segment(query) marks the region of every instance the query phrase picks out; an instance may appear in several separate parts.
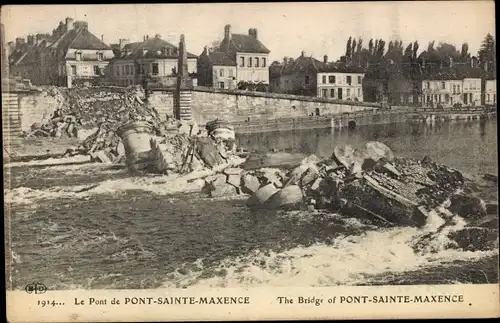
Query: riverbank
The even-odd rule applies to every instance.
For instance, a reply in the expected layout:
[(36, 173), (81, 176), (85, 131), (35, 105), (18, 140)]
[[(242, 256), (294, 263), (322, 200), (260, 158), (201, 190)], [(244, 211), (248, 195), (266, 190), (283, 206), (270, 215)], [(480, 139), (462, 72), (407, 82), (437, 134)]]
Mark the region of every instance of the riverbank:
[(232, 123), (236, 133), (245, 134), (280, 131), (316, 129), (328, 128), (336, 130), (341, 129), (352, 129), (361, 126), (372, 126), (385, 124), (431, 122), (455, 122), (471, 120), (483, 120), (496, 119), (496, 109), (470, 108), (458, 110), (454, 109), (441, 110), (425, 108), (407, 108), (399, 107), (394, 109), (388, 110), (377, 109), (354, 112), (348, 112), (337, 115), (311, 116), (268, 119), (249, 120)]

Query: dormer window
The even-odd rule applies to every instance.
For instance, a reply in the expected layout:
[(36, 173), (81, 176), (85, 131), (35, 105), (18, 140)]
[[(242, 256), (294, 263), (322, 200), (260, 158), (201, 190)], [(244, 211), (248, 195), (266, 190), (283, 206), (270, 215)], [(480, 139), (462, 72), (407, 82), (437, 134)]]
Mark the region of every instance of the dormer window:
[(97, 52), (97, 59), (98, 61), (102, 61), (104, 58), (104, 56), (102, 52)]
[(147, 54), (148, 50), (147, 49), (143, 49), (143, 56)]
[(82, 52), (77, 52), (76, 51), (75, 56), (76, 61), (81, 61), (82, 59)]

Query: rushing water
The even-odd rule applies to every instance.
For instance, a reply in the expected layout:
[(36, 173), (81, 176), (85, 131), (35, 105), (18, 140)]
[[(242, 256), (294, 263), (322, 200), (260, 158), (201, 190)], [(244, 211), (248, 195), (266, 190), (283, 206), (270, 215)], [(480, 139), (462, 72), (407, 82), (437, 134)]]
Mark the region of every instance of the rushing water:
[[(468, 251), (443, 247), (449, 242), (444, 234), (436, 237), (424, 253), (416, 253), (411, 244), (436, 227), (432, 219), (424, 229), (406, 228), (381, 229), (341, 215), (300, 211), (251, 213), (245, 206), (245, 198), (208, 199), (196, 193), (202, 184), (199, 180), (189, 184), (160, 176), (131, 177), (122, 169), (114, 169), (104, 165), (71, 165), (51, 167), (18, 166), (5, 168), (4, 175), (9, 177), (10, 186), (4, 195), (10, 209), (12, 249), (14, 258), (11, 279), (14, 288), (23, 288), (28, 282), (41, 281), (50, 289), (79, 288), (134, 288), (216, 286), (224, 287), (269, 285), (278, 286), (322, 286), (337, 285), (471, 283), (498, 282), (498, 250)], [(384, 141), (399, 156), (422, 158), (427, 155), (436, 161), (457, 168), (469, 177), (478, 177), (485, 173), (497, 174), (497, 121), (483, 123), (476, 122), (410, 126), (406, 124), (362, 127), (349, 131), (316, 130), (248, 135), (238, 137), (239, 145), (249, 150), (259, 150), (263, 147), (305, 152), (328, 157), (336, 144), (345, 143), (359, 146), (370, 140)], [(496, 203), (497, 188), (489, 188), (483, 198)]]

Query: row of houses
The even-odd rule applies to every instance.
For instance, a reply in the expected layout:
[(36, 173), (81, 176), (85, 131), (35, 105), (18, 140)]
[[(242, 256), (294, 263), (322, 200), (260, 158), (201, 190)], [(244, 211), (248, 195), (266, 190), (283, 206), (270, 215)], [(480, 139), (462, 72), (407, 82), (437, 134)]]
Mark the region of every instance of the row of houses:
[[(257, 28), (250, 28), (247, 34), (233, 33), (230, 25), (225, 25), (219, 45), (210, 48), (206, 46), (200, 55), (187, 52), (188, 73), (194, 84), (219, 89), (235, 89), (248, 88), (279, 93), (314, 96), (330, 99), (359, 101), (384, 102), (395, 105), (413, 105), (440, 106), (496, 104), (496, 80), (483, 81), (474, 65), (457, 73), (451, 71), (440, 75), (410, 81), (394, 72), (390, 79), (378, 79), (366, 72), (365, 68), (330, 62), (326, 54), (321, 61), (303, 52), (296, 58), (284, 57), (282, 62), (269, 63), (270, 50), (259, 40)], [(132, 42), (128, 39), (119, 39), (117, 43), (109, 45), (91, 32), (86, 21), (75, 21), (71, 18), (66, 18), (51, 33), (32, 35), (7, 44), (10, 71), (13, 76), (29, 79), (36, 85), (50, 84), (71, 87), (78, 84), (111, 84), (121, 86), (140, 84), (151, 81), (164, 86), (173, 86), (176, 81), (179, 47), (165, 40), (159, 35), (143, 37), (142, 41)]]
[[(153, 37), (146, 35), (140, 42), (132, 42), (128, 39), (119, 39), (118, 43), (109, 45), (104, 43), (103, 36), (98, 37), (89, 31), (88, 23), (84, 21), (75, 21), (71, 18), (67, 18), (50, 34), (28, 35), (27, 40), (20, 38), (7, 44), (10, 71), (13, 76), (30, 79), (33, 84), (42, 85), (50, 84), (71, 87), (80, 83), (89, 84), (103, 83), (127, 86), (152, 81), (167, 86), (175, 84), (179, 52), (179, 48), (164, 39), (158, 34)], [(187, 52), (188, 73), (196, 84), (199, 79), (201, 85), (231, 89), (242, 83), (256, 83), (269, 84), (268, 60), (270, 51), (259, 41), (257, 29), (249, 29), (248, 34), (240, 34), (232, 33), (231, 26), (227, 25), (224, 30), (224, 37), (219, 47), (210, 50), (206, 48), (200, 56)]]

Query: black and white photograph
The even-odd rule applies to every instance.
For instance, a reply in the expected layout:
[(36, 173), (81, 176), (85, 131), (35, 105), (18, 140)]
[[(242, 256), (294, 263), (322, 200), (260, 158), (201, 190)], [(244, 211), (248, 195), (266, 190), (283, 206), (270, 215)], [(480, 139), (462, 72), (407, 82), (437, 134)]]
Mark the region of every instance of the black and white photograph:
[[(167, 290), (196, 296), (196, 290), (266, 289), (278, 293), (281, 288), (308, 288), (312, 297), (315, 288), (411, 286), (499, 285), (497, 110), (495, 5), (493, 1), (378, 1), (364, 2), (217, 3), (45, 5), (2, 5), (2, 116), (6, 292), (24, 293), (48, 313), (78, 303), (76, 296), (59, 303), (49, 296), (57, 291)], [(139, 316), (150, 310), (136, 304), (187, 304), (179, 296), (154, 299), (128, 294), (124, 298)], [(476, 300), (446, 293), (437, 303), (473, 308)], [(190, 304), (241, 304), (248, 300), (243, 295), (222, 300), (199, 298)], [(399, 306), (396, 296), (372, 296), (366, 302)], [(409, 296), (411, 303), (433, 303), (438, 296)], [(80, 304), (110, 305), (96, 295)], [(344, 303), (362, 302), (364, 296), (339, 296)], [(299, 303), (322, 303), (316, 298), (298, 298)], [(284, 296), (272, 299), (279, 304), (293, 301)], [(186, 320), (193, 310), (183, 306)], [(322, 300), (323, 304), (337, 302), (334, 297)], [(29, 317), (43, 323), (47, 317)]]

